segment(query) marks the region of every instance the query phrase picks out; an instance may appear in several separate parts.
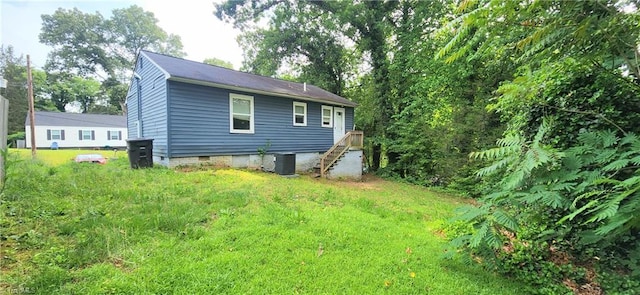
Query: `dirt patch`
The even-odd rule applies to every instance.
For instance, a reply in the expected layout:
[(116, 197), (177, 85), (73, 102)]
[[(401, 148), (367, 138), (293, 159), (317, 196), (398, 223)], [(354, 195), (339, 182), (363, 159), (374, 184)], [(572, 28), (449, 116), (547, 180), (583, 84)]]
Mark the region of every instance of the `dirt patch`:
[(600, 295), (604, 294), (603, 290), (601, 288), (597, 283), (593, 282), (587, 283), (582, 285), (578, 285), (575, 281), (569, 279), (565, 279), (564, 281), (563, 279), (563, 284), (573, 291), (573, 293), (579, 295)]
[(211, 212), (209, 219), (204, 222), (204, 227), (208, 229), (219, 219), (219, 216), (217, 212), (213, 212), (212, 214)]
[(131, 262), (129, 262), (119, 257), (112, 257), (110, 260), (111, 264), (118, 269), (125, 272), (129, 272), (132, 271), (132, 266), (135, 264)]
[[(584, 268), (586, 272), (585, 277), (586, 283), (580, 285), (572, 279), (566, 278), (563, 280), (563, 284), (573, 291), (574, 294), (583, 295), (600, 295), (605, 293), (596, 281), (596, 273), (592, 265), (578, 265)], [(551, 254), (550, 261), (557, 265), (564, 265), (569, 264), (575, 261), (574, 257), (567, 253), (568, 252), (558, 250), (555, 246), (550, 246), (549, 250)]]
[(445, 240), (449, 238), (448, 237), (446, 233), (441, 229), (437, 229), (439, 230), (432, 230), (431, 232), (438, 237)]
[(125, 267), (124, 264), (124, 260), (120, 258), (114, 258), (113, 260), (112, 258), (112, 263), (115, 267), (119, 269), (123, 269)]
[(563, 280), (564, 285), (571, 289), (574, 294), (581, 295), (600, 295), (605, 294), (603, 290), (600, 286), (596, 281), (596, 272), (592, 266), (581, 266), (585, 268), (586, 272), (585, 278), (587, 282), (581, 285), (570, 279)]
[(174, 168), (173, 167), (174, 171), (184, 173), (203, 171), (214, 171), (216, 170), (228, 168), (229, 167), (219, 165), (209, 164), (195, 164), (193, 165), (181, 165)]
[(344, 180), (339, 182), (340, 184), (362, 190), (381, 190), (381, 187), (383, 187), (387, 181), (375, 175), (365, 174), (361, 180)]

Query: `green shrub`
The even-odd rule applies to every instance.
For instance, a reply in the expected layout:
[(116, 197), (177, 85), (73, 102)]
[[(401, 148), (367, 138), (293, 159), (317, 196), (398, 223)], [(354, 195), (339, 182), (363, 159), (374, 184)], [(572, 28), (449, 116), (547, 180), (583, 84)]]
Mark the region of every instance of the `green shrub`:
[[(482, 198), (480, 206), (467, 206), (461, 210), (460, 218), (473, 226), (474, 230), (463, 234), (452, 240), (453, 245), (481, 258), (494, 267), (536, 286), (543, 293), (564, 292), (561, 284), (567, 280), (587, 282), (583, 271), (570, 265), (582, 262), (620, 271), (633, 279), (637, 279), (638, 267), (637, 235), (640, 225), (640, 186), (640, 138), (630, 133), (621, 138), (611, 131), (585, 132), (578, 137), (578, 145), (562, 150), (556, 150), (544, 142), (546, 132), (551, 125), (544, 123), (531, 141), (525, 141), (521, 136), (509, 136), (499, 141), (500, 147), (471, 155), (475, 157), (494, 161), (491, 165), (478, 171), (478, 175), (483, 176), (497, 173), (502, 176), (492, 193)], [(553, 262), (553, 253), (566, 253), (571, 259), (561, 265)], [(606, 286), (629, 286), (629, 284), (616, 284), (609, 282)]]

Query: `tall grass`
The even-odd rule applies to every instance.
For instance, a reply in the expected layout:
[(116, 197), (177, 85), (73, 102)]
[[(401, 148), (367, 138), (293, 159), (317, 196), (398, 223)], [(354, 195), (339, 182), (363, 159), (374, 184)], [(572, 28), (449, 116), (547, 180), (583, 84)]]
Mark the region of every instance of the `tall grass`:
[(519, 290), (517, 283), (502, 279), (477, 267), (442, 258), (444, 240), (436, 234), (433, 225), (445, 218), (462, 200), (452, 196), (437, 194), (420, 187), (373, 179), (366, 182), (335, 182), (303, 176), (299, 178), (283, 178), (276, 175), (242, 170), (208, 170), (184, 172), (162, 168), (130, 170), (124, 157), (102, 165), (67, 163), (58, 166), (27, 160), (12, 165), (12, 173), (3, 196), (0, 241), (2, 245), (2, 291), (21, 290), (37, 294), (140, 294), (298, 293), (317, 294), (351, 293), (356, 294), (382, 293), (399, 294), (418, 293), (441, 294), (517, 294)]

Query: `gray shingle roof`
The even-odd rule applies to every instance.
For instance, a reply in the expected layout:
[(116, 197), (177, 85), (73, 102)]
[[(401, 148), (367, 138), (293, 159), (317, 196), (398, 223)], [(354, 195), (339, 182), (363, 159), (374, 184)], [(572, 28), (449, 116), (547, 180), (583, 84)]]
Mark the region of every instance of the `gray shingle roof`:
[(303, 84), (233, 70), (225, 68), (155, 53), (147, 51), (141, 51), (142, 54), (146, 56), (169, 75), (169, 80), (187, 80), (184, 82), (203, 82), (243, 89), (249, 92), (262, 92), (279, 96), (285, 96), (298, 98), (304, 100), (318, 101), (338, 105), (355, 107), (357, 104), (347, 99), (312, 85), (306, 83), (306, 92)]
[[(36, 111), (35, 116), (36, 126), (59, 126), (82, 127), (103, 127), (126, 128), (127, 124), (126, 117), (119, 115), (90, 114), (74, 113), (50, 112)], [(25, 121), (25, 126), (30, 125), (29, 117), (27, 114)]]

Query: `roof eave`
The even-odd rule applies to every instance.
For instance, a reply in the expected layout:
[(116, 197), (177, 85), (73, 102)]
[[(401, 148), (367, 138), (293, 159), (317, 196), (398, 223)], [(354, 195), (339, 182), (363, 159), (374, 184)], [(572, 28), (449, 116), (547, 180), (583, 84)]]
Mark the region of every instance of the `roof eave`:
[(248, 92), (251, 93), (267, 95), (275, 96), (284, 97), (306, 101), (316, 102), (325, 104), (329, 104), (337, 106), (355, 107), (358, 105), (353, 102), (343, 103), (330, 101), (319, 98), (308, 97), (302, 96), (293, 95), (282, 93), (265, 91), (242, 87), (211, 82), (180, 77), (170, 76), (168, 80), (187, 83), (191, 84), (207, 86), (231, 90)]

